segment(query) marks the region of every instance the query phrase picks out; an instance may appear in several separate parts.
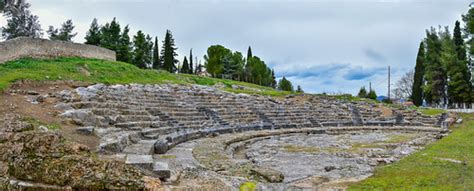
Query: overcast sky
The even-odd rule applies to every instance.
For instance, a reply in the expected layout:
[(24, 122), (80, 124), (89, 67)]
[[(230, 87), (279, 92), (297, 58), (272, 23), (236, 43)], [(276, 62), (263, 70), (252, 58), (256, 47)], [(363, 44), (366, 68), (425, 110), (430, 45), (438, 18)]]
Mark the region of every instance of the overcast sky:
[[(392, 67), (393, 84), (402, 74), (414, 67), (419, 42), (425, 35), (425, 30), (431, 26), (451, 26), (468, 10), (469, 0), (293, 0), (26, 0), (32, 4), (32, 11), (40, 17), (40, 21), (44, 30), (50, 25), (58, 26), (67, 19), (71, 18), (76, 25), (77, 36), (73, 41), (82, 42), (93, 18), (98, 18), (101, 25), (116, 17), (122, 26), (129, 24), (134, 34), (139, 29), (162, 40), (167, 28), (173, 32), (178, 50), (180, 61), (193, 47), (194, 55), (201, 59), (208, 46), (220, 43), (226, 47), (246, 54), (248, 46), (252, 46), (253, 54), (262, 58), (270, 66), (274, 68), (278, 77), (286, 76), (296, 85), (301, 85), (305, 91), (315, 93), (336, 93), (345, 92), (355, 94), (361, 86), (368, 86), (370, 81), (378, 94), (387, 95), (387, 65)], [(1, 25), (5, 24), (5, 20), (0, 20)]]

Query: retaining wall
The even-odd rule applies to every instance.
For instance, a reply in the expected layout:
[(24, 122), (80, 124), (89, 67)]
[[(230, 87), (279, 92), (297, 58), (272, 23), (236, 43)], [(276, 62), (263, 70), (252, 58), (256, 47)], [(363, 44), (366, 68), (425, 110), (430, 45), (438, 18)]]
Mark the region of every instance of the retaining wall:
[(116, 52), (103, 48), (95, 46), (75, 43), (62, 41), (55, 41), (43, 39), (36, 39), (24, 37), (20, 37), (8, 41), (0, 42), (0, 64), (9, 61), (21, 58), (29, 57), (30, 58), (44, 58), (67, 57), (76, 57), (91, 58), (108, 60), (112, 61), (116, 61)]

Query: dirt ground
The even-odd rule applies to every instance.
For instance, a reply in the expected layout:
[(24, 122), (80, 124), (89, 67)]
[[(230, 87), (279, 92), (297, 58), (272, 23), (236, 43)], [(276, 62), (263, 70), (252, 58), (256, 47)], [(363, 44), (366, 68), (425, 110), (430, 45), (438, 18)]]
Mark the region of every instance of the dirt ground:
[[(44, 82), (20, 81), (14, 84), (8, 89), (2, 93), (0, 93), (0, 115), (13, 114), (17, 114), (21, 116), (26, 120), (34, 120), (46, 125), (51, 124), (55, 124), (60, 126), (59, 130), (66, 139), (77, 143), (87, 145), (91, 150), (95, 150), (99, 144), (99, 138), (94, 136), (87, 136), (76, 133), (75, 129), (78, 127), (66, 119), (60, 117), (59, 115), (62, 111), (54, 107), (57, 103), (58, 99), (54, 97), (45, 95), (53, 95), (56, 93), (66, 89), (71, 90), (76, 87), (89, 85), (87, 83), (58, 81), (54, 82)], [(32, 103), (32, 100), (39, 96), (46, 96), (43, 102)]]

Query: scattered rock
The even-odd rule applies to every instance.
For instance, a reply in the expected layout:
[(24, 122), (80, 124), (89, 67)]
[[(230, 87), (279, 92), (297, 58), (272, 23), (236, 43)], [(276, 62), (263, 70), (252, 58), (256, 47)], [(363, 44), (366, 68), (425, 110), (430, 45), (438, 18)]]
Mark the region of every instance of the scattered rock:
[(45, 126), (42, 125), (38, 127), (39, 131), (44, 132), (48, 132), (49, 129)]
[(85, 135), (93, 135), (94, 131), (95, 128), (91, 126), (87, 126), (89, 127), (80, 127), (75, 130), (80, 134)]
[(325, 171), (328, 172), (329, 172), (336, 169), (336, 167), (334, 166), (328, 166), (324, 167)]
[(31, 90), (26, 92), (28, 93), (26, 94), (31, 95), (39, 95), (39, 93), (35, 91)]
[(284, 178), (284, 175), (280, 172), (272, 169), (259, 167), (261, 168), (253, 168), (251, 171), (255, 174), (262, 177), (269, 182), (274, 183), (276, 183), (283, 182)]
[(171, 172), (169, 168), (168, 163), (160, 162), (155, 162), (153, 165), (153, 170), (154, 174), (158, 176), (158, 177), (163, 179), (167, 179), (171, 177)]

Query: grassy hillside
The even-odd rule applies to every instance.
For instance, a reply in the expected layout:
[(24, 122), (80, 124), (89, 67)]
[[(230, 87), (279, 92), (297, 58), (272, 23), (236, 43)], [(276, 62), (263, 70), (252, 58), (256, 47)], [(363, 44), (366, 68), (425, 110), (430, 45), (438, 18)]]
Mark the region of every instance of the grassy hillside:
[(467, 114), (462, 116), (465, 121), (462, 125), (455, 126), (452, 134), (435, 143), (428, 146), (423, 150), (415, 153), (394, 164), (378, 168), (373, 176), (358, 184), (352, 186), (350, 190), (447, 190), (474, 190), (474, 114)]
[[(219, 79), (182, 74), (171, 74), (165, 71), (147, 70), (140, 69), (130, 64), (120, 62), (116, 62), (92, 59), (74, 58), (59, 58), (57, 59), (22, 59), (5, 63), (0, 65), (0, 92), (6, 89), (15, 81), (25, 79), (38, 81), (53, 80), (72, 80), (89, 82), (94, 83), (117, 84), (130, 83), (153, 84), (161, 84), (165, 83), (178, 84), (198, 84), (211, 86), (220, 83), (225, 85), (224, 90), (233, 92), (277, 96), (288, 95), (291, 92), (285, 92), (277, 91), (271, 88), (260, 86), (253, 84), (229, 80)], [(231, 88), (233, 85), (246, 86), (248, 88), (241, 90)]]

